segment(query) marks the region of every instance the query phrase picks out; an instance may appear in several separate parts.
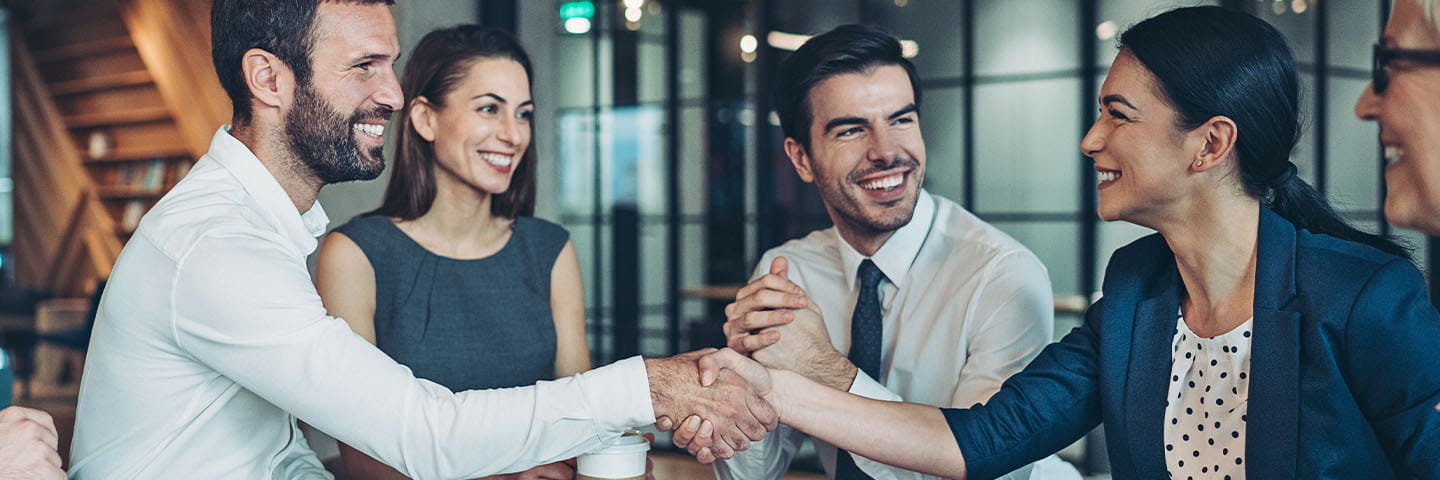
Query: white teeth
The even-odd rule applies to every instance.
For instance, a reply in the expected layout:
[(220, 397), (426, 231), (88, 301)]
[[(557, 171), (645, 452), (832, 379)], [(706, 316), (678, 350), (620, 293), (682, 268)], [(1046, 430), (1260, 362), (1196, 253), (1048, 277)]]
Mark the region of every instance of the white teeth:
[(1097, 175), (1100, 182), (1103, 183), (1110, 182), (1116, 180), (1121, 177), (1121, 173), (1117, 171), (1100, 171)]
[(479, 153), (481, 159), (493, 165), (500, 167), (507, 167), (511, 165), (513, 160), (512, 156), (494, 153)]
[(904, 174), (898, 174), (886, 177), (866, 182), (861, 184), (862, 188), (873, 190), (886, 190), (894, 188), (903, 183)]
[(1404, 154), (1403, 148), (1395, 146), (1386, 146), (1384, 149), (1384, 156), (1387, 163), (1394, 163), (1399, 161), (1403, 158)]
[(366, 124), (358, 123), (352, 125), (352, 129), (359, 132), (378, 137), (383, 136), (385, 127), (382, 125)]

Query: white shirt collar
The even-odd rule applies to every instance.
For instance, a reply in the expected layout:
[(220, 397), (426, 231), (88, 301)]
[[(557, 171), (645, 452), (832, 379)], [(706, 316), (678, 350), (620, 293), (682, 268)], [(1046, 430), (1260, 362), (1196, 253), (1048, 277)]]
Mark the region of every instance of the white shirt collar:
[(262, 213), (276, 226), (278, 231), (294, 246), (300, 255), (308, 255), (314, 251), (317, 245), (316, 237), (324, 234), (330, 220), (318, 200), (303, 214), (297, 211), (292, 200), (279, 183), (248, 147), (230, 134), (230, 125), (224, 125), (216, 132), (207, 155), (213, 158), (236, 178), (244, 189), (254, 198)]
[[(936, 208), (934, 199), (923, 188), (919, 194), (911, 221), (894, 232), (869, 260), (873, 261), (889, 281), (897, 287), (903, 287), (904, 280), (924, 244), (934, 222)], [(833, 229), (840, 245), (841, 258), (846, 277), (846, 286), (852, 291), (856, 289), (858, 266), (867, 258), (861, 254), (840, 235), (838, 229)]]

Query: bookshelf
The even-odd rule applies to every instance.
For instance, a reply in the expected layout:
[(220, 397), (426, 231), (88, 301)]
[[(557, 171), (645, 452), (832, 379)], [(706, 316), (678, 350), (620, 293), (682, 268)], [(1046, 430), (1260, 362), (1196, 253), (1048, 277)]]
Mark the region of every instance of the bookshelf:
[[(115, 141), (110, 130), (90, 130), (86, 133), (83, 128), (76, 134), (85, 134), (86, 168), (95, 184), (97, 196), (115, 221), (115, 232), (123, 241), (132, 235), (144, 214), (189, 171), (195, 161), (191, 153), (186, 147), (169, 144), (150, 146), (131, 145), (125, 148), (114, 148)], [(150, 121), (162, 122), (169, 119), (164, 117)]]
[(168, 99), (156, 65), (150, 65), (143, 49), (155, 41), (133, 35), (128, 21), (143, 21), (147, 18), (136, 11), (138, 2), (79, 2), (64, 0), (54, 5), (56, 13), (72, 9), (62, 4), (70, 2), (75, 9), (84, 9), (84, 14), (47, 16), (40, 12), (23, 29), (39, 71), (54, 103), (55, 110), (81, 156), (82, 167), (94, 187), (94, 196), (114, 223), (114, 233), (122, 243), (133, 233), (141, 217), (188, 172), (195, 160), (194, 143), (182, 130), (181, 122)]

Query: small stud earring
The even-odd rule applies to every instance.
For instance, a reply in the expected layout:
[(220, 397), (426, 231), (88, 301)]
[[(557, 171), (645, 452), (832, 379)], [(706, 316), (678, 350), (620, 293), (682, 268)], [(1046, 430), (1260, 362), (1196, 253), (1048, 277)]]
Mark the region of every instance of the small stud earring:
[(1199, 160), (1198, 159), (1195, 163), (1196, 168), (1197, 167), (1201, 167), (1203, 165), (1203, 161)]

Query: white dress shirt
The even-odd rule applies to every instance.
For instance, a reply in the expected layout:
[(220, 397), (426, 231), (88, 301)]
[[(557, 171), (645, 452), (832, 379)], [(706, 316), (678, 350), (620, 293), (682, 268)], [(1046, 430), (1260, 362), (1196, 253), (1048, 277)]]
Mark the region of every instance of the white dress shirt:
[[(860, 370), (849, 392), (880, 400), (913, 402), (945, 407), (970, 407), (989, 399), (1007, 378), (1023, 369), (1053, 338), (1053, 297), (1047, 271), (1035, 255), (1017, 241), (948, 200), (921, 191), (912, 220), (895, 232), (871, 258), (885, 276), (881, 284), (883, 334), (881, 379), (873, 379)], [(789, 278), (804, 289), (821, 310), (833, 345), (842, 353), (850, 349), (850, 325), (859, 290), (857, 271), (865, 257), (848, 244), (832, 226), (766, 252), (753, 277), (763, 276), (777, 255), (789, 259)], [(783, 424), (777, 431), (729, 460), (715, 463), (721, 479), (776, 479), (786, 471), (807, 435)], [(857, 467), (876, 479), (937, 479), (853, 455)], [(1079, 479), (1078, 471), (1053, 456), (1037, 463), (1037, 478)], [(836, 447), (816, 439), (816, 447), (828, 475), (834, 479)], [(1006, 478), (1030, 478), (1030, 466), (1026, 466)]]
[(527, 387), (454, 393), (433, 382), (419, 379), (352, 331), (342, 319), (327, 316), (305, 265), (328, 221), (318, 202), (302, 215), (276, 180), (246, 146), (222, 128), (191, 172), (147, 214), (118, 259), (101, 302), (82, 381), (72, 452), (72, 479), (172, 479), (329, 478), (296, 426), (297, 418), (416, 478), (468, 478), (521, 470), (598, 449), (633, 426), (654, 423), (645, 365), (636, 357), (572, 377)]

